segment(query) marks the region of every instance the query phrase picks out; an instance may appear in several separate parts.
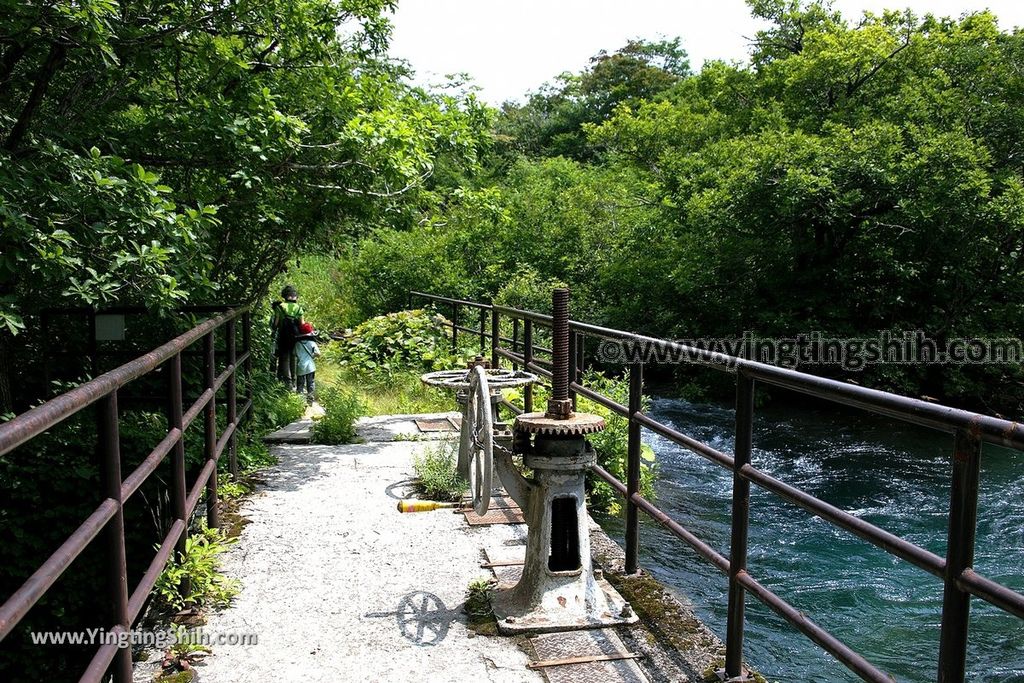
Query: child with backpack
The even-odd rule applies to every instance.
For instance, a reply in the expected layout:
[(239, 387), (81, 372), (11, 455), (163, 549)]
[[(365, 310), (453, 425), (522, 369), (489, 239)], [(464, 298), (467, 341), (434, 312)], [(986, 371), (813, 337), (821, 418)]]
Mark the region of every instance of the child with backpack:
[(284, 301), (274, 302), (271, 326), (275, 340), (275, 353), (277, 360), (277, 377), (291, 388), (292, 384), (292, 363), (296, 341), (300, 334), (300, 328), (303, 322), (304, 311), (301, 305), (297, 303), (298, 293), (295, 287), (287, 284), (280, 293)]
[(312, 324), (305, 322), (300, 325), (300, 334), (295, 345), (295, 354), (297, 358), (297, 375), (296, 392), (300, 393), (306, 393), (308, 403), (312, 403), (314, 399), (315, 385), (315, 365), (314, 358), (320, 355), (320, 350), (316, 342), (316, 336)]

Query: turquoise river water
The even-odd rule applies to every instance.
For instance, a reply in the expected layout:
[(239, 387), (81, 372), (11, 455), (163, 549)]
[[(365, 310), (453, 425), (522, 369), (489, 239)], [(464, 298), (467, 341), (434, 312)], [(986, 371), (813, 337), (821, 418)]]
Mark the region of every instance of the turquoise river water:
[[(936, 681), (942, 583), (936, 578), (752, 485), (748, 568), (752, 575), (899, 681), (928, 682)], [(768, 473), (944, 557), (953, 436), (853, 411), (775, 407), (756, 410), (753, 463)], [(975, 568), (985, 576), (1024, 592), (1024, 454), (987, 445), (983, 449)], [(731, 473), (647, 430), (643, 438), (657, 452), (660, 474), (656, 487), (658, 506), (727, 556), (729, 541)], [(859, 679), (754, 598), (748, 596), (745, 658), (771, 681), (855, 681)], [(727, 585), (725, 576), (656, 523), (641, 514), (641, 565), (691, 600), (699, 616), (724, 638)], [(976, 598), (972, 603), (968, 678), (971, 683), (1024, 683), (1024, 622)], [(734, 411), (729, 407), (655, 398), (650, 416), (727, 453), (733, 450)], [(621, 519), (601, 519), (610, 534), (622, 541)]]

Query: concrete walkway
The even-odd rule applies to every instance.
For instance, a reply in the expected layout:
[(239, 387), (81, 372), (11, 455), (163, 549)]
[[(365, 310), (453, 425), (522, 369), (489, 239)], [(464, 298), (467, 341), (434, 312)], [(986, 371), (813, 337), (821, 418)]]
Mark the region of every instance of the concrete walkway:
[(525, 526), (472, 527), (450, 510), (402, 515), (396, 511), (396, 502), (408, 491), (413, 455), (430, 444), (416, 442), (371, 442), (341, 447), (282, 445), (273, 448), (281, 463), (265, 472), (265, 485), (245, 501), (240, 512), (248, 520), (237, 545), (226, 557), (225, 572), (241, 580), (242, 590), (230, 608), (212, 616), (204, 630), (215, 638), (222, 634), (257, 634), (258, 645), (215, 645), (213, 654), (198, 666), (201, 681), (209, 683), (384, 681), (487, 681), (515, 683), (544, 680), (526, 666), (529, 660), (515, 639), (479, 636), (468, 630), (462, 608), (471, 579), (492, 577), (489, 571), (481, 568), (484, 547), (500, 543), (512, 546), (525, 543)]
[[(590, 539), (595, 561), (626, 590), (644, 618), (633, 626), (510, 638), (477, 634), (468, 628), (463, 606), (471, 580), (496, 578), (508, 585), (518, 580), (528, 530), (525, 524), (474, 525), (450, 509), (403, 515), (397, 511), (397, 501), (410, 495), (415, 455), (435, 445), (419, 440), (437, 438), (436, 429), (459, 415), (384, 416), (360, 421), (357, 428), (365, 443), (345, 446), (279, 444), (271, 446), (280, 463), (262, 473), (262, 485), (243, 501), (240, 512), (245, 521), (238, 543), (224, 557), (224, 571), (241, 583), (241, 591), (228, 609), (211, 615), (203, 630), (214, 652), (196, 665), (201, 683), (323, 682), (328, 683), (420, 681), (426, 683), (485, 681), (497, 683), (695, 683), (721, 662), (721, 643), (676, 595), (646, 574), (623, 576), (623, 551), (591, 521)], [(149, 651), (149, 660), (135, 663), (135, 682), (149, 683), (159, 668), (160, 652)], [(539, 661), (611, 655), (612, 661), (593, 661), (531, 669), (526, 665)], [(233, 644), (230, 639), (255, 637), (256, 644)], [(399, 440), (417, 432), (416, 441)]]

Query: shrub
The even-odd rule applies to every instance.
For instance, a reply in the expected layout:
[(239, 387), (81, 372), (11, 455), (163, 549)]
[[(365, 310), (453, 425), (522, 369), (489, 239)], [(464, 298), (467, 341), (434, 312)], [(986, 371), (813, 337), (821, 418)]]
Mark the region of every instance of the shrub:
[(247, 473), (273, 465), (277, 463), (277, 458), (272, 455), (266, 445), (261, 441), (253, 439), (249, 441), (240, 441), (237, 447), (237, 457), (239, 466), (239, 470), (243, 473)]
[(305, 399), (300, 395), (291, 391), (268, 373), (254, 372), (253, 383), (253, 419), (246, 429), (253, 434), (260, 435), (296, 421), (302, 417), (306, 409)]
[(271, 287), (271, 294), (276, 295), (285, 284), (293, 284), (298, 289), (301, 302), (306, 312), (305, 318), (313, 323), (318, 330), (329, 332), (340, 332), (360, 319), (351, 290), (351, 273), (346, 261), (333, 256), (308, 254), (296, 259), (293, 265)]
[(229, 473), (221, 472), (218, 476), (218, 483), (217, 485), (218, 495), (221, 500), (234, 500), (240, 498), (249, 492), (250, 488), (243, 482), (234, 480)]
[(496, 580), (492, 579), (476, 578), (468, 584), (465, 602), (463, 608), (469, 619), (470, 625), (476, 625), (493, 620), (493, 609), (491, 605), (491, 599), (497, 584)]
[(526, 265), (519, 268), (502, 286), (498, 293), (494, 298), (494, 303), (504, 306), (530, 311), (549, 312), (552, 304), (552, 289), (568, 286), (558, 279), (541, 276), (533, 266)]
[(325, 411), (324, 416), (314, 421), (313, 428), (314, 441), (323, 444), (338, 444), (351, 443), (356, 439), (355, 421), (366, 412), (365, 406), (357, 393), (331, 386), (323, 389), (320, 393), (320, 402)]
[(418, 478), (417, 488), (420, 493), (428, 498), (436, 500), (455, 501), (459, 500), (467, 488), (467, 483), (456, 473), (457, 441), (440, 441), (427, 447), (418, 455), (414, 457), (413, 466)]
[[(154, 593), (163, 605), (177, 612), (190, 604), (201, 608), (205, 607), (214, 608), (226, 606), (238, 592), (238, 582), (220, 573), (220, 555), (228, 549), (235, 539), (228, 539), (221, 530), (204, 527), (186, 539), (186, 549), (184, 557), (180, 559), (172, 558), (154, 585)], [(180, 593), (179, 587), (185, 578), (189, 578), (190, 590), (185, 596)]]
[(449, 322), (440, 315), (423, 310), (408, 310), (372, 318), (345, 334), (344, 338), (329, 347), (325, 352), (328, 359), (357, 372), (389, 375), (403, 371), (427, 371), (457, 367), (459, 361), (450, 353), (450, 343), (444, 328)]

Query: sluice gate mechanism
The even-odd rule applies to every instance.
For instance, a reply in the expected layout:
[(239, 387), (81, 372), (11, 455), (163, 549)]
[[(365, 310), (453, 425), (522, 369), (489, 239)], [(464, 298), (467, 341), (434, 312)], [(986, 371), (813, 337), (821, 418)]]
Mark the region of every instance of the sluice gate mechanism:
[[(502, 389), (537, 382), (537, 376), (525, 372), (490, 368), (480, 357), (463, 370), (428, 373), (421, 378), (426, 384), (454, 389), (463, 413), (457, 471), (469, 481), (473, 508), (479, 516), (487, 513), (491, 498), (502, 486), (523, 511), (528, 526), (525, 560), (520, 580), (510, 588), (495, 592), (491, 603), (502, 634), (564, 631), (632, 624), (638, 620), (630, 606), (604, 579), (598, 579), (592, 563), (585, 493), (585, 474), (596, 462), (596, 454), (586, 435), (605, 429), (604, 419), (596, 415), (574, 412), (569, 395), (569, 290), (559, 289), (553, 292), (552, 349), (552, 392), (545, 411), (520, 414), (511, 425), (495, 420)], [(533, 473), (524, 477), (516, 461)]]

